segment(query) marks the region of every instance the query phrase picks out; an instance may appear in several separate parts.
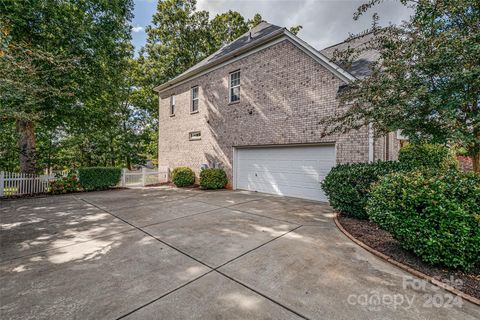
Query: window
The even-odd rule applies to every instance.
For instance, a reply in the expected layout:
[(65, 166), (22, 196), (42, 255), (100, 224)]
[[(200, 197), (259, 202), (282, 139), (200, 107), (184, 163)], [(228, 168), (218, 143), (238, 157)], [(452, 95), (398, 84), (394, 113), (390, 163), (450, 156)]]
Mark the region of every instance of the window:
[(200, 140), (201, 138), (201, 132), (199, 131), (193, 131), (195, 132), (190, 132), (189, 135), (189, 140)]
[(197, 86), (191, 88), (191, 113), (193, 113), (198, 112), (199, 100), (199, 87)]
[(237, 71), (230, 73), (229, 78), (229, 103), (240, 101), (240, 71)]
[(171, 116), (175, 115), (175, 95), (172, 95), (170, 98), (170, 114)]

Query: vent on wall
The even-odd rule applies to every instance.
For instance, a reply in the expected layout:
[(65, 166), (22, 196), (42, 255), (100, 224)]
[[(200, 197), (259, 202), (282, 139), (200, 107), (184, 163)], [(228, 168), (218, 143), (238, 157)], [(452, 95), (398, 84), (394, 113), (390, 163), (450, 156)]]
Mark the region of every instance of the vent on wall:
[(189, 140), (201, 140), (201, 132), (199, 131), (192, 131), (194, 132), (189, 132)]

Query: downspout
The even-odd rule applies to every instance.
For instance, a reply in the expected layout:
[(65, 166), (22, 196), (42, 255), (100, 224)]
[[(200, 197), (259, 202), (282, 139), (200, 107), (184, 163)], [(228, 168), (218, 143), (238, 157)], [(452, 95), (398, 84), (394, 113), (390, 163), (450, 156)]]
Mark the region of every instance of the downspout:
[(372, 162), (375, 160), (374, 157), (374, 129), (372, 124), (371, 121), (368, 125), (368, 162)]

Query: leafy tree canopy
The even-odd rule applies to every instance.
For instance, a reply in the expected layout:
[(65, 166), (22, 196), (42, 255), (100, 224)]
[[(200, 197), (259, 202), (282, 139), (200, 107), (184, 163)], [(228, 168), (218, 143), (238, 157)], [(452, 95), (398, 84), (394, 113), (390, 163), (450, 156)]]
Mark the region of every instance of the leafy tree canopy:
[[(240, 13), (231, 10), (217, 15), (210, 20), (209, 12), (196, 10), (196, 0), (163, 0), (158, 3), (157, 10), (152, 19), (152, 25), (146, 28), (147, 36), (147, 43), (141, 51), (142, 60), (144, 64), (145, 78), (154, 86), (165, 82), (183, 72), (217, 50), (224, 45), (236, 39), (261, 22), (262, 18), (260, 14), (255, 14), (252, 19), (245, 19)], [(295, 26), (289, 30), (295, 34), (299, 32), (302, 26)]]
[[(368, 31), (374, 34), (373, 40), (362, 46), (336, 53), (336, 59), (343, 64), (351, 63), (365, 51), (377, 51), (380, 57), (378, 61), (370, 65), (372, 75), (352, 82), (341, 94), (341, 101), (348, 106), (345, 111), (339, 112), (335, 117), (324, 120), (329, 126), (325, 133), (346, 131), (359, 128), (371, 122), (379, 135), (399, 129), (412, 140), (449, 143), (463, 147), (474, 160), (474, 169), (480, 172), (480, 2), (473, 0), (435, 0), (431, 1), (423, 0), (416, 1), (400, 0), (405, 5), (409, 5), (414, 11), (409, 20), (400, 25), (392, 25), (382, 28), (378, 26), (378, 16), (374, 14), (372, 28)], [(357, 19), (382, 1), (372, 0), (358, 8), (353, 18)]]

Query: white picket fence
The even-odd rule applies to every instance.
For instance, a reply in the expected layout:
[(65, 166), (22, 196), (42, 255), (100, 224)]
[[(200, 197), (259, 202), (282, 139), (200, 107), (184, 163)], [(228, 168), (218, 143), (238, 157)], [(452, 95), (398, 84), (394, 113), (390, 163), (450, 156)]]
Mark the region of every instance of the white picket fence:
[(55, 179), (54, 175), (38, 175), (22, 173), (6, 172), (0, 171), (0, 197), (9, 196), (29, 194), (44, 193), (48, 191), (49, 180), (50, 181)]
[(169, 178), (169, 171), (168, 167), (158, 167), (160, 168), (152, 169), (142, 168), (141, 170), (133, 171), (126, 169), (122, 169), (122, 176), (120, 186), (125, 187), (142, 187), (155, 184), (161, 183), (168, 182)]
[[(49, 181), (55, 180), (55, 174), (45, 175), (37, 175), (21, 173), (7, 172), (0, 171), (0, 197), (16, 196), (19, 195), (44, 193), (48, 192)], [(137, 171), (132, 171), (125, 169), (122, 170), (122, 174), (119, 186), (124, 187), (142, 187), (159, 183), (168, 182), (169, 178), (169, 172), (168, 167), (160, 167), (157, 169), (151, 169), (143, 168)]]

